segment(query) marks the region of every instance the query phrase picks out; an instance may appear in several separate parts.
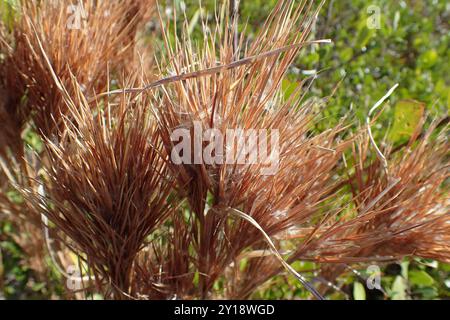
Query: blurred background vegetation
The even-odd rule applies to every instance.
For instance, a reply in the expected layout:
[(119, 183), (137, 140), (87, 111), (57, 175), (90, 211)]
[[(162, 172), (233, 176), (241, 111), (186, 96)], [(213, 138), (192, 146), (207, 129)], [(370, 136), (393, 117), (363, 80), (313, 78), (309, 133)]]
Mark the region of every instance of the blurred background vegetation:
[[(299, 84), (299, 80), (316, 72), (317, 78), (311, 86), (310, 97), (323, 97), (330, 96), (324, 109), (324, 120), (320, 123), (325, 127), (350, 114), (355, 121), (363, 121), (370, 107), (396, 83), (400, 85), (378, 120), (375, 133), (379, 137), (387, 136), (392, 143), (399, 143), (406, 138), (424, 113), (430, 114), (430, 118), (447, 116), (450, 109), (450, 2), (443, 0), (406, 0), (402, 1), (380, 0), (328, 0), (322, 9), (312, 35), (315, 39), (328, 38), (334, 40), (332, 45), (312, 46), (302, 51), (289, 73), (283, 85), (287, 93)], [(450, 265), (419, 259), (409, 259), (397, 264), (380, 265), (382, 291), (366, 289), (367, 272), (365, 266), (348, 268), (347, 272), (337, 280), (343, 291), (333, 290), (328, 299), (448, 299), (450, 295)], [(26, 265), (23, 251), (13, 240), (14, 230), (8, 220), (0, 223), (0, 298), (26, 299), (63, 297), (63, 280), (56, 270), (51, 276), (55, 283), (49, 286), (37, 280), (31, 268)], [(210, 0), (202, 2), (202, 10), (197, 0), (162, 2), (160, 7), (163, 15), (173, 15), (172, 5), (180, 12), (184, 9), (190, 23), (191, 35), (201, 41), (200, 17), (214, 18), (215, 2)], [(241, 30), (251, 38), (260, 28), (276, 0), (240, 0)], [(296, 280), (287, 276), (279, 276), (258, 291), (253, 298), (274, 299), (288, 299), (301, 298), (309, 296)], [(308, 273), (314, 278), (317, 266), (311, 263), (297, 262), (294, 266), (297, 270)], [(379, 28), (370, 28), (367, 20), (376, 18), (373, 8), (379, 9)], [(149, 25), (149, 29), (154, 29), (157, 22), (153, 21)], [(1, 16), (7, 22), (8, 16), (4, 10)], [(29, 141), (33, 145), (39, 142)]]

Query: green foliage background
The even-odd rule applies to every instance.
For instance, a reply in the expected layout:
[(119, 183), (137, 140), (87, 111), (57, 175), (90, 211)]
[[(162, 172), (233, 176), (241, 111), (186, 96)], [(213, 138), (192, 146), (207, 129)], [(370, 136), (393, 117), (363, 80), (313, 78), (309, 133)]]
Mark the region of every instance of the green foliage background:
[[(293, 66), (284, 85), (287, 90), (296, 84), (305, 70), (317, 70), (319, 74), (312, 87), (311, 96), (324, 97), (334, 92), (324, 111), (325, 117), (324, 126), (329, 126), (345, 115), (352, 114), (356, 122), (364, 119), (369, 108), (396, 83), (400, 85), (378, 121), (375, 134), (379, 137), (387, 135), (394, 143), (406, 138), (411, 128), (422, 114), (422, 109), (432, 116), (446, 116), (450, 109), (450, 2), (443, 0), (405, 0), (401, 1), (381, 0), (328, 0), (322, 10), (312, 36), (317, 39), (328, 38), (334, 40), (332, 45), (314, 46), (304, 50)], [(448, 299), (450, 295), (450, 265), (419, 259), (408, 259), (399, 264), (383, 265), (381, 279), (385, 294), (365, 288), (367, 275), (364, 266), (350, 270), (337, 280), (339, 284), (343, 284), (343, 292), (333, 291), (327, 298), (336, 299), (350, 298), (362, 299)], [(3, 221), (0, 226), (0, 298), (56, 298), (62, 296), (61, 279), (56, 272), (52, 276), (55, 284), (50, 287), (36, 281), (32, 271), (24, 262), (22, 250), (12, 239), (13, 230), (10, 223)], [(241, 0), (240, 12), (241, 20), (240, 30), (247, 32), (249, 36), (258, 31), (276, 0)], [(294, 279), (286, 276), (279, 276), (256, 293), (254, 298), (275, 299), (305, 298), (309, 295)], [(198, 18), (201, 12), (197, 0), (175, 1), (161, 4), (162, 14), (169, 14), (172, 5), (179, 9), (186, 6), (186, 15), (191, 22), (192, 36), (202, 39)], [(374, 15), (368, 11), (369, 5), (380, 8), (380, 29), (368, 29), (367, 20)], [(318, 267), (313, 264), (299, 262), (294, 265), (299, 271), (310, 272)], [(210, 14), (211, 20), (215, 5), (214, 1), (202, 1), (206, 15)], [(5, 3), (12, 0), (1, 0), (1, 18), (7, 22), (11, 18), (5, 10)]]

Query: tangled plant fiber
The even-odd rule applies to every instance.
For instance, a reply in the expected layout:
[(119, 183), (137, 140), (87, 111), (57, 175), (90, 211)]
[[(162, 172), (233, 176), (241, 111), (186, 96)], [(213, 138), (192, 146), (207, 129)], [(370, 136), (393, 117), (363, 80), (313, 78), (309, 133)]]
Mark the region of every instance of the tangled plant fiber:
[[(313, 128), (327, 99), (306, 99), (315, 77), (300, 78), (298, 88), (287, 98), (280, 86), (290, 66), (304, 46), (329, 42), (325, 40), (311, 40), (311, 30), (321, 7), (312, 1), (279, 1), (257, 35), (251, 40), (239, 33), (236, 11), (229, 18), (219, 9), (213, 24), (202, 20), (203, 40), (201, 46), (191, 41), (187, 22), (177, 28), (176, 10), (172, 21), (167, 22), (159, 15), (163, 44), (155, 71), (144, 70), (137, 54), (136, 35), (142, 27), (150, 1), (84, 1), (88, 16), (86, 33), (64, 30), (65, 2), (51, 6), (35, 1), (21, 3), (13, 35), (3, 31), (2, 42), (6, 58), (1, 63), (0, 116), (12, 124), (1, 129), (1, 136), (6, 142), (2, 157), (3, 183), (0, 208), (10, 216), (33, 216), (33, 226), (45, 229), (43, 241), (54, 238), (59, 246), (49, 246), (50, 255), (57, 251), (59, 257), (73, 253), (77, 255), (81, 298), (100, 291), (105, 298), (128, 299), (250, 298), (261, 286), (286, 270), (293, 275), (318, 299), (326, 291), (291, 266), (294, 261), (312, 261), (327, 268), (328, 273), (335, 277), (342, 271), (342, 265), (399, 260), (408, 255), (450, 262), (449, 255), (448, 126), (436, 121), (426, 126), (424, 118), (407, 144), (395, 148), (386, 142), (379, 149), (367, 125), (351, 132), (351, 126), (345, 118), (336, 126), (320, 132)], [(176, 145), (172, 133), (179, 128), (185, 130), (194, 142), (198, 126), (202, 131), (217, 132), (222, 146), (228, 129), (265, 130), (271, 142), (267, 147), (278, 151), (275, 174), (261, 175), (264, 163), (213, 162), (177, 163), (172, 160)], [(21, 138), (21, 130), (30, 122), (42, 137), (43, 150), (33, 153), (31, 166)], [(20, 205), (5, 196), (8, 188), (16, 188), (24, 199)], [(52, 260), (65, 268), (64, 258)], [(202, 143), (199, 153), (203, 154), (209, 145)], [(122, 84), (117, 88), (110, 88), (113, 81)], [(41, 214), (50, 222), (42, 226)], [(280, 140), (271, 140), (276, 131)], [(350, 154), (353, 160), (348, 164), (345, 160)]]

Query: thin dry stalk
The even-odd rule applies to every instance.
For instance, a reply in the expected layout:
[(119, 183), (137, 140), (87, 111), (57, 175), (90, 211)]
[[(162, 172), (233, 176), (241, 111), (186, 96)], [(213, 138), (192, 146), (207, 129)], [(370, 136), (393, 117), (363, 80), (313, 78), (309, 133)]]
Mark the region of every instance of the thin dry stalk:
[(161, 154), (162, 146), (149, 112), (145, 110), (149, 102), (143, 99), (131, 102), (125, 95), (121, 97), (119, 105), (114, 107), (99, 105), (97, 109), (92, 111), (79, 85), (75, 84), (76, 99), (66, 101), (69, 115), (63, 118), (65, 131), (59, 132), (57, 139), (48, 138), (46, 142), (48, 161), (45, 166), (45, 199), (25, 190), (26, 197), (49, 218), (64, 236), (62, 239), (81, 256), (85, 256), (96, 278), (97, 283), (111, 283), (109, 289), (101, 288), (107, 295), (111, 289), (115, 299), (130, 296), (130, 278), (134, 260), (137, 254), (143, 247), (147, 238), (164, 220), (170, 212), (170, 206), (165, 202), (171, 191), (172, 186), (165, 162)]
[(13, 25), (13, 43), (10, 48), (0, 70), (4, 75), (3, 86), (9, 93), (6, 110), (15, 123), (22, 125), (31, 117), (38, 132), (47, 136), (53, 133), (54, 127), (61, 124), (60, 114), (65, 114), (65, 107), (60, 93), (56, 89), (52, 76), (44, 58), (39, 49), (39, 40), (49, 59), (56, 74), (69, 89), (72, 73), (76, 76), (85, 94), (90, 95), (105, 91), (108, 87), (108, 72), (121, 74), (135, 58), (136, 30), (144, 18), (144, 12), (151, 12), (153, 8), (153, 0), (125, 1), (97, 1), (93, 0), (81, 1), (76, 6), (70, 0), (58, 1), (20, 1), (16, 20)]
[[(234, 26), (228, 19), (218, 19), (215, 29), (211, 30), (204, 24), (204, 47), (200, 49), (194, 47), (185, 34), (181, 39), (176, 38), (174, 47), (169, 44), (169, 35), (165, 35), (168, 57), (160, 63), (174, 77), (183, 77), (171, 84), (163, 85), (162, 94), (153, 94), (160, 107), (156, 112), (160, 131), (168, 154), (172, 154), (176, 144), (170, 139), (173, 130), (183, 128), (191, 131), (192, 142), (196, 139), (194, 130), (216, 129), (225, 137), (226, 129), (267, 130), (269, 141), (275, 131), (279, 132), (279, 145), (268, 144), (272, 151), (278, 146), (280, 152), (275, 175), (262, 175), (267, 164), (207, 163), (171, 165), (173, 174), (177, 176), (180, 196), (186, 196), (195, 217), (195, 223), (192, 227), (194, 246), (197, 256), (193, 258), (200, 275), (200, 297), (208, 297), (215, 282), (245, 249), (266, 247), (260, 230), (272, 237), (308, 220), (317, 212), (321, 198), (331, 176), (331, 172), (347, 143), (336, 143), (336, 139), (343, 128), (339, 127), (316, 136), (309, 136), (310, 124), (314, 118), (311, 114), (312, 103), (303, 103), (302, 98), (305, 93), (299, 91), (286, 101), (280, 95), (280, 84), (289, 66), (298, 53), (300, 46), (289, 46), (293, 44), (305, 44), (317, 12), (313, 10), (311, 1), (303, 1), (298, 7), (288, 0), (277, 5), (257, 37), (249, 44), (241, 37), (236, 48)], [(231, 210), (239, 210), (255, 220), (260, 228), (256, 228), (247, 221), (231, 219)], [(194, 157), (205, 152), (206, 146), (204, 142), (201, 150), (194, 151)], [(237, 52), (241, 53), (243, 58), (235, 62)], [(211, 72), (216, 68), (224, 68), (220, 73)], [(201, 70), (211, 70), (206, 78)], [(290, 50), (277, 50), (288, 46)], [(234, 66), (230, 70), (221, 66)], [(215, 159), (223, 156), (215, 153)], [(251, 64), (239, 63), (248, 60)], [(212, 200), (208, 204), (208, 194)], [(276, 54), (266, 55), (268, 51)], [(259, 147), (250, 145), (250, 149)]]

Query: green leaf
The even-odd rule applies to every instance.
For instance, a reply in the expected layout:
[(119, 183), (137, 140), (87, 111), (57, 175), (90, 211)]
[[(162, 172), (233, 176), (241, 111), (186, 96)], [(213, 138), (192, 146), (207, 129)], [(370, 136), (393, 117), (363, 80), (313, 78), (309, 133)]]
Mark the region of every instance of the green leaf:
[(434, 299), (438, 297), (439, 294), (437, 288), (433, 287), (423, 287), (423, 288), (416, 289), (414, 293), (416, 294), (420, 294), (421, 295), (421, 299), (428, 300)]
[(425, 106), (423, 103), (413, 100), (407, 99), (407, 100), (399, 100), (395, 106), (394, 119), (393, 125), (388, 135), (388, 139), (393, 143), (401, 141), (405, 139), (409, 139), (419, 124), (424, 114)]
[(356, 43), (357, 47), (361, 48), (365, 47), (372, 37), (374, 36), (375, 32), (373, 29), (368, 29), (367, 26), (365, 26), (360, 29), (360, 30), (357, 37), (357, 41)]
[(450, 289), (450, 279), (446, 280), (444, 282), (446, 286), (446, 287)]
[(353, 56), (353, 49), (350, 47), (346, 47), (340, 51), (340, 57), (342, 61), (342, 62), (346, 62), (350, 61)]
[(243, 270), (244, 272), (247, 267), (248, 263), (248, 259), (245, 258), (241, 260), (239, 264), (239, 268), (242, 273)]
[(353, 294), (354, 300), (366, 300), (366, 294), (364, 286), (359, 282), (355, 282), (353, 288)]
[(199, 278), (200, 276), (198, 271), (196, 272), (195, 273), (193, 278), (193, 282), (194, 286), (197, 286), (199, 283)]
[(450, 113), (450, 90), (448, 91), (447, 100), (447, 108)]
[(429, 274), (424, 271), (420, 270), (411, 270), (409, 273), (409, 279), (410, 283), (415, 285), (422, 286), (429, 286), (433, 284), (434, 280)]
[(406, 300), (407, 296), (406, 291), (407, 290), (405, 281), (403, 277), (399, 276), (397, 276), (394, 281), (391, 288), (391, 299), (394, 300)]
[(410, 265), (409, 261), (403, 261), (401, 264), (401, 275), (402, 275), (404, 279), (408, 279), (408, 275), (409, 263)]
[(9, 29), (12, 30), (15, 17), (17, 10), (17, 4), (15, 0), (0, 0), (0, 18)]
[(104, 297), (102, 295), (98, 293), (94, 293), (92, 297), (93, 300), (104, 300)]
[(36, 292), (38, 292), (45, 288), (45, 283), (35, 283), (33, 284), (32, 285), (32, 290)]
[(199, 19), (203, 12), (203, 9), (199, 8), (200, 9), (197, 9), (193, 17), (189, 23), (188, 28), (188, 35), (191, 35), (197, 25), (199, 21)]
[(283, 79), (281, 85), (284, 99), (287, 100), (290, 98), (290, 97), (295, 91), (299, 86), (299, 83), (291, 81), (290, 81), (287, 79)]
[(426, 69), (430, 68), (434, 66), (438, 60), (439, 57), (437, 52), (435, 51), (437, 50), (428, 50), (421, 55), (418, 62), (420, 66), (424, 69)]
[(440, 263), (440, 269), (441, 269), (446, 272), (450, 272), (450, 264), (444, 263)]
[(25, 133), (23, 138), (28, 146), (33, 150), (39, 153), (43, 151), (44, 147), (43, 141), (37, 133), (31, 130), (27, 130)]
[(393, 29), (396, 30), (398, 29), (399, 23), (401, 16), (400, 12), (398, 10), (395, 12), (393, 24)]

